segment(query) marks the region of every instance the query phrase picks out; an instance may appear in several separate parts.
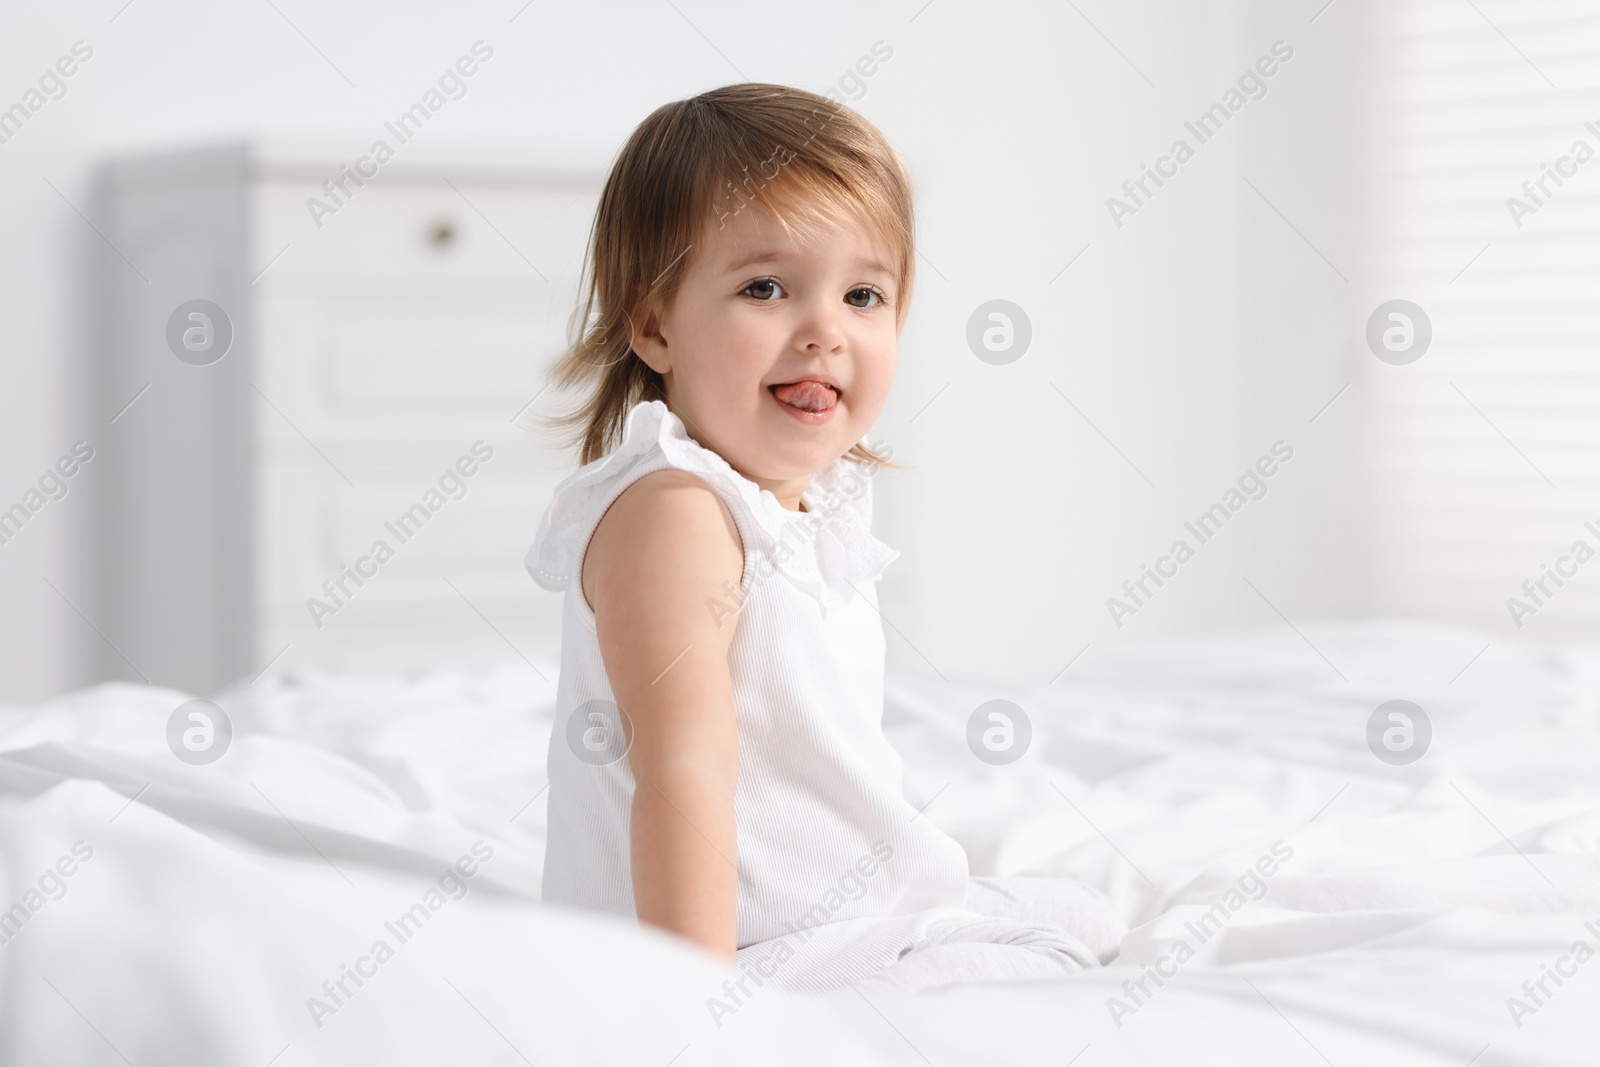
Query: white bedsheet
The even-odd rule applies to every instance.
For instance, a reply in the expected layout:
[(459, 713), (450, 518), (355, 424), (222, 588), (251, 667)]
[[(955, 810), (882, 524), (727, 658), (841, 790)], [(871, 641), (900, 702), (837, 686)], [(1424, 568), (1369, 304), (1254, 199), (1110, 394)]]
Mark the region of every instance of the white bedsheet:
[[(287, 671), (218, 698), (235, 724), (233, 748), (215, 765), (191, 768), (166, 750), (165, 720), (186, 695), (130, 686), (102, 686), (35, 707), (0, 709), (0, 911), (22, 901), (79, 841), (92, 850), (0, 948), (0, 1061), (8, 1064), (466, 1062), (599, 1063), (1152, 1063), (1592, 1063), (1599, 1054), (1600, 961), (1573, 962), (1574, 944), (1600, 945), (1600, 649), (1510, 645), (1470, 631), (1370, 624), (1285, 631), (1084, 658), (1051, 686), (890, 676), (887, 729), (909, 764), (908, 798), (966, 845), (975, 874), (1070, 876), (1107, 894), (1133, 929), (1111, 967), (1049, 982), (936, 987), (913, 997), (851, 991), (808, 997), (763, 990), (717, 1026), (706, 1006), (729, 975), (711, 958), (662, 934), (535, 903), (542, 855), (543, 762), (554, 689), (519, 662), (347, 678)], [(965, 719), (981, 701), (1014, 699), (1033, 719), (1033, 750), (1015, 765), (992, 768), (966, 751)], [(1429, 755), (1409, 768), (1384, 765), (1365, 748), (1366, 717), (1394, 697), (1421, 704), (1435, 727)], [(494, 854), (435, 893), (442, 904), (403, 944), (388, 928), (476, 846)], [(372, 975), (337, 998), (323, 990), (364, 958)], [(380, 938), (394, 958), (372, 962)]]

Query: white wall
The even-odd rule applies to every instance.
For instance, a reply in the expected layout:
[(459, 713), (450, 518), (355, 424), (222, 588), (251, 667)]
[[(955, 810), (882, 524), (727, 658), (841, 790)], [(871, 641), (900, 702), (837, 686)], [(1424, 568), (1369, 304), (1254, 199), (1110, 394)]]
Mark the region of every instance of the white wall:
[[(924, 263), (902, 347), (902, 373), (879, 431), (915, 469), (879, 479), (879, 536), (903, 551), (882, 589), (893, 663), (911, 668), (1049, 679), (1086, 643), (1094, 650), (1153, 636), (1277, 620), (1244, 577), (1293, 620), (1360, 609), (1364, 580), (1347, 518), (1356, 397), (1349, 393), (1312, 426), (1308, 420), (1348, 379), (1353, 344), (1347, 288), (1321, 256), (1349, 274), (1345, 133), (1350, 5), (1298, 4), (1165, 2), (973, 5), (953, 1), (758, 6), (651, 0), (595, 5), (362, 3), (336, 7), (284, 0), (273, 6), (109, 1), (11, 10), (0, 18), (0, 107), (8, 106), (78, 39), (95, 55), (0, 152), (0, 500), (15, 497), (83, 432), (84, 250), (97, 239), (84, 218), (90, 165), (106, 153), (225, 138), (365, 140), (477, 38), (491, 42), (497, 58), (425, 133), (435, 151), (456, 143), (554, 162), (603, 165), (636, 122), (661, 102), (745, 77), (825, 91), (880, 39), (895, 50), (856, 105), (902, 148), (917, 178)], [(34, 698), (88, 682), (95, 630), (61, 597), (78, 583), (86, 511), (72, 495), (48, 507), (0, 552), (0, 700)], [(1114, 628), (1104, 602), (1279, 437), (1293, 443), (1296, 458), (1137, 616)], [(1296, 55), (1144, 208), (1116, 229), (1104, 202), (1280, 38)], [(1023, 306), (1034, 324), (1032, 348), (1012, 366), (987, 366), (966, 349), (966, 320), (977, 304), (998, 297)], [(1055, 390), (1056, 386), (1139, 468), (1137, 474)]]
[[(1022, 29), (955, 8), (928, 11), (971, 49), (958, 77), (939, 78), (949, 54), (908, 53), (919, 96), (873, 111), (920, 163), (925, 250), (951, 281), (923, 274), (919, 313), (903, 344), (905, 371), (886, 425), (907, 438), (904, 454), (923, 469), (891, 490), (887, 530), (914, 560), (885, 586), (887, 612), (904, 634), (897, 663), (1048, 681), (1087, 644), (1092, 652), (1132, 640), (1278, 619), (1244, 581), (1246, 576), (1289, 617), (1348, 612), (1361, 582), (1332, 517), (1341, 514), (1347, 409), (1307, 423), (1346, 379), (1345, 284), (1247, 184), (1247, 177), (1336, 264), (1349, 260), (1341, 222), (1345, 157), (1341, 140), (1348, 34), (1336, 10), (1311, 23), (1302, 5), (1083, 6), (1126, 61), (1070, 7)], [(1249, 505), (1195, 557), (1134, 616), (1115, 626), (1105, 601), (1184, 535), (1182, 524), (1218, 500), (1244, 469), (1281, 438), (1296, 450), (1264, 500)], [(1295, 52), (1267, 82), (1267, 96), (1247, 104), (1142, 208), (1116, 228), (1104, 201), (1180, 137), (1199, 143), (1183, 129), (1280, 38)], [(1027, 308), (1035, 326), (1033, 347), (1019, 363), (995, 368), (973, 359), (961, 339), (968, 312), (997, 295)], [(924, 414), (917, 410), (947, 382), (954, 383)]]

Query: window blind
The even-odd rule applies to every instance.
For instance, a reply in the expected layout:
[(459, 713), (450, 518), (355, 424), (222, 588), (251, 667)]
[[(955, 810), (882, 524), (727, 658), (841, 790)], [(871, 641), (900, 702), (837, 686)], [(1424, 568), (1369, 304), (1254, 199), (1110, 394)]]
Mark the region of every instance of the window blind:
[(1449, 619), (1512, 635), (1563, 639), (1600, 637), (1600, 3), (1563, 0), (1375, 0), (1360, 8), (1358, 54), (1367, 62), (1356, 82), (1365, 97), (1360, 224), (1366, 230), (1357, 311), (1363, 317), (1391, 298), (1415, 301), (1432, 322), (1432, 343), (1416, 362), (1395, 366), (1358, 351), (1358, 376), (1372, 405), (1365, 460), (1372, 505), (1372, 556), (1376, 608), (1385, 614)]

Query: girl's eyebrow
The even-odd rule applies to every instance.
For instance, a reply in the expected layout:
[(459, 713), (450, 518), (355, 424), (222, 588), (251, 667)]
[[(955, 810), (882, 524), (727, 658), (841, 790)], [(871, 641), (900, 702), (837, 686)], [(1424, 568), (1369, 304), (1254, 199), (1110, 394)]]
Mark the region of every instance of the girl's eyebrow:
[(734, 273), (756, 264), (773, 262), (782, 258), (782, 253), (777, 250), (767, 249), (769, 250), (759, 250), (741, 258), (724, 268), (726, 273)]
[(873, 259), (857, 261), (857, 266), (862, 270), (871, 272), (875, 271), (894, 278), (895, 272), (878, 260)]
[[(757, 264), (776, 262), (784, 258), (785, 253), (776, 249), (762, 249), (742, 257), (724, 268), (726, 273), (735, 273)], [(856, 268), (865, 271), (875, 271), (891, 277), (896, 273), (877, 259), (863, 259), (856, 261)]]

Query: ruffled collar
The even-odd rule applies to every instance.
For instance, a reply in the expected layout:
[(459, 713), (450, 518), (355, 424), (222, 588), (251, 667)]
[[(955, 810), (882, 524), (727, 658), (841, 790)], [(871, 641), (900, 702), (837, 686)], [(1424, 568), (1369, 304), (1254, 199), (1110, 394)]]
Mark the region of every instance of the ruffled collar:
[(816, 599), (825, 611), (845, 607), (856, 595), (856, 584), (875, 579), (900, 554), (871, 535), (873, 467), (840, 457), (815, 474), (801, 496), (806, 512), (786, 510), (774, 495), (735, 470), (722, 456), (691, 439), (681, 419), (658, 399), (636, 403), (626, 415), (622, 441), (613, 452), (584, 466), (558, 486), (525, 562), (536, 581), (550, 589), (566, 589), (602, 508), (634, 480), (655, 469), (671, 467), (696, 473), (718, 490), (726, 503), (742, 512), (741, 530), (757, 542), (746, 546), (750, 564), (745, 568), (744, 595), (776, 573)]

